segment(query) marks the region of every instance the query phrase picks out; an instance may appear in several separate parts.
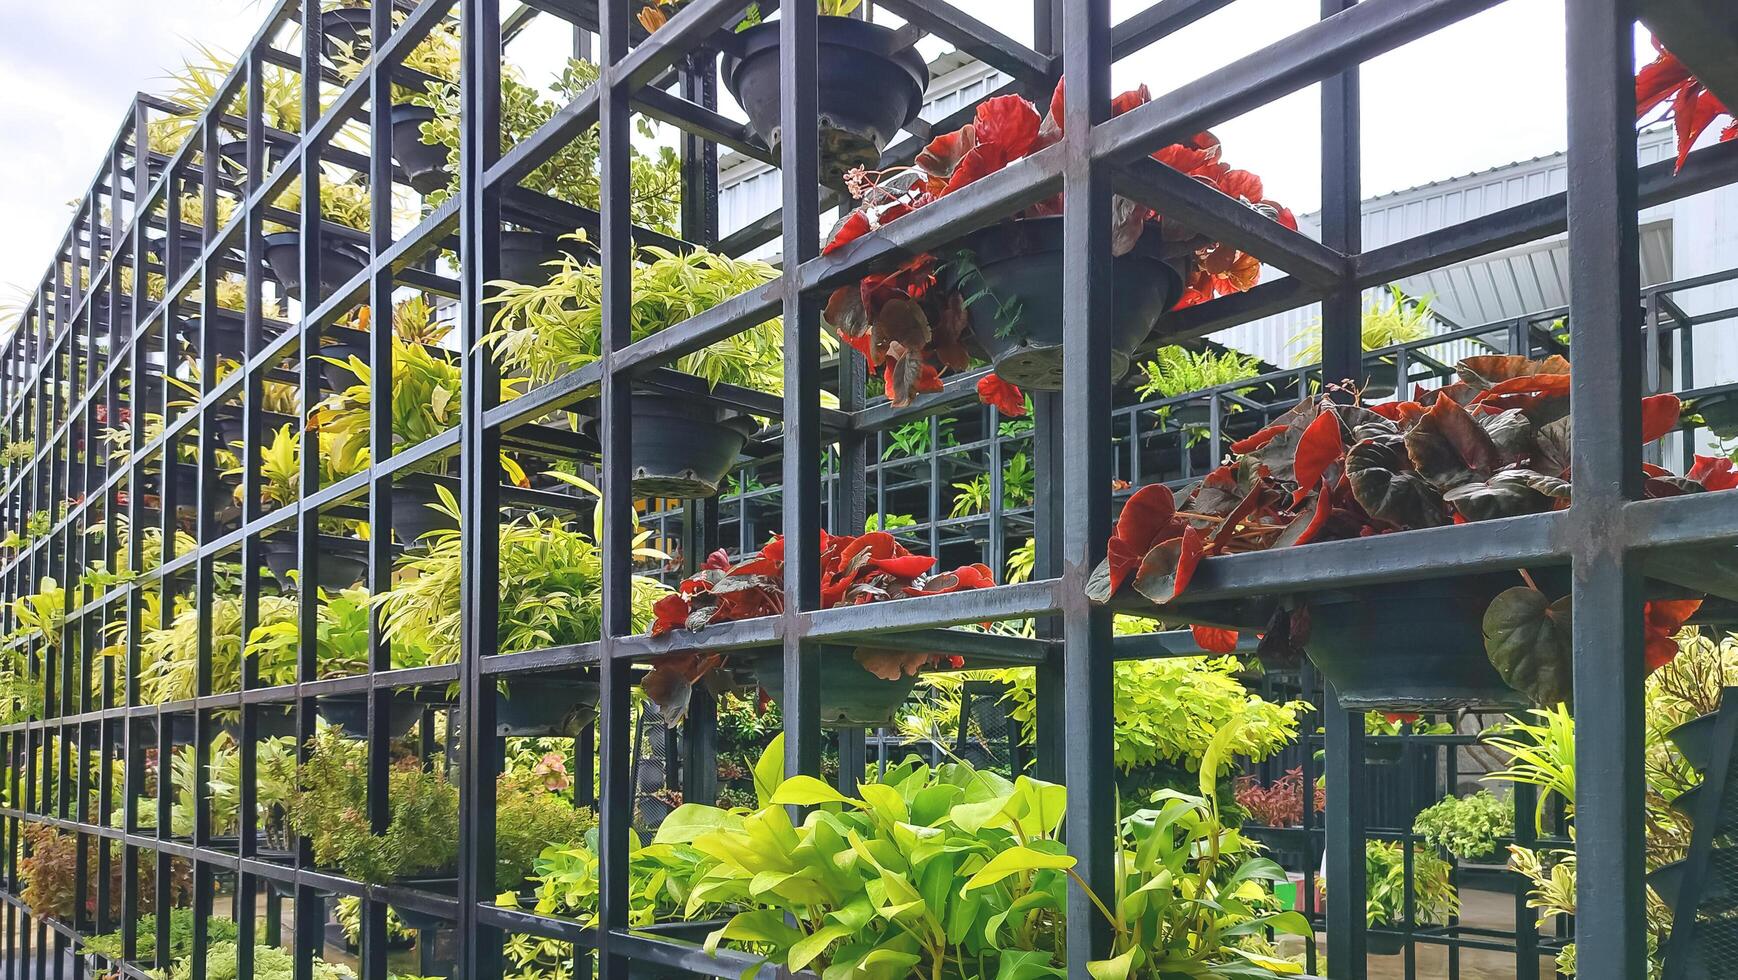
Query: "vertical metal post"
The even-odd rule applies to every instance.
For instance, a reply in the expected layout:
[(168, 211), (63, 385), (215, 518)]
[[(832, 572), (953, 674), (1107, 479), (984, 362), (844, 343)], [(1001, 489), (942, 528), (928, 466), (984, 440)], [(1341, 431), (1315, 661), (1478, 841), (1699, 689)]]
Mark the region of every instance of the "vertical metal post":
[(464, 353), (461, 424), (461, 535), (465, 543), (462, 574), (459, 733), (461, 744), (460, 880), (458, 973), (472, 980), (500, 980), (502, 966), (500, 931), (479, 922), (478, 903), (492, 898), (496, 826), (495, 799), (496, 768), (494, 680), (482, 672), (483, 659), (496, 651), (499, 609), (500, 435), (485, 423), (485, 415), (499, 401), (499, 378), (493, 359), (479, 342), (489, 326), (484, 303), (488, 282), (499, 277), (500, 188), (489, 186), (485, 174), (500, 157), (501, 18), (499, 0), (467, 0), (462, 6), (461, 55), (461, 97), (464, 111), (461, 129), (461, 336)]
[(1646, 894), (1644, 886), (1643, 641), (1639, 560), (1625, 550), (1624, 506), (1640, 496), (1642, 359), (1641, 330), (1635, 299), (1639, 291), (1633, 40), (1635, 5), (1629, 0), (1580, 0), (1567, 6), (1568, 122), (1568, 209), (1572, 348), (1576, 353), (1571, 399), (1574, 428), (1571, 455), (1576, 494), (1572, 509), (1575, 699), (1576, 714), (1590, 722), (1576, 726), (1576, 755), (1582, 762), (1577, 780), (1578, 956), (1583, 980), (1630, 978), (1646, 975)]
[(785, 752), (787, 774), (818, 774), (820, 761), (818, 649), (800, 636), (800, 613), (818, 608), (821, 480), (821, 448), (819, 426), (820, 357), (818, 303), (798, 288), (795, 270), (819, 254), (819, 164), (816, 0), (789, 0), (781, 5), (779, 19), (781, 116), (782, 224), (783, 259), (787, 285), (782, 306), (785, 347), (784, 400), (785, 449), (781, 498), (785, 540), (785, 579), (783, 648)]
[[(1326, 815), (1329, 975), (1336, 980), (1361, 980), (1366, 975), (1365, 844), (1366, 789), (1363, 771), (1363, 715), (1339, 707), (1336, 693), (1329, 684), (1323, 704), (1327, 784), (1331, 802)], [(1322, 83), (1322, 163), (1323, 185), (1322, 242), (1348, 255), (1361, 249), (1361, 153), (1359, 68), (1354, 65)], [(1323, 298), (1323, 384), (1361, 377), (1362, 360), (1362, 304), (1359, 290), (1350, 282)], [(1325, 19), (1353, 6), (1353, 0), (1322, 0), (1320, 14)]]
[[(1068, 503), (1062, 522), (1062, 613), (1066, 759), (1068, 844), (1081, 880), (1104, 901), (1115, 894), (1116, 855), (1119, 851), (1111, 726), (1107, 723), (1114, 695), (1110, 613), (1086, 600), (1087, 577), (1103, 557), (1111, 529), (1111, 351), (1094, 334), (1112, 318), (1111, 186), (1107, 169), (1093, 158), (1093, 130), (1110, 115), (1110, 0), (1083, 0), (1065, 5), (1062, 15), (1063, 65), (1065, 76), (1063, 194), (1064, 250), (1063, 283), (1064, 388), (1061, 398), (1062, 428), (1069, 438), (1059, 447), (1066, 462), (1061, 485)], [(1087, 980), (1089, 961), (1107, 956), (1110, 948), (1110, 928), (1078, 881), (1069, 887), (1067, 961), (1071, 978)]]

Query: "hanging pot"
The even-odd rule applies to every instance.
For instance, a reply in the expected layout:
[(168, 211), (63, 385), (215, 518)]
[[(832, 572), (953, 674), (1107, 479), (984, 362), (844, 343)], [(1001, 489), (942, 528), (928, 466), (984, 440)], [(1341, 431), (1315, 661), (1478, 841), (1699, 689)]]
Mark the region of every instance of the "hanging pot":
[(1392, 956), (1401, 954), (1405, 950), (1407, 943), (1407, 936), (1402, 933), (1383, 931), (1368, 931), (1366, 935), (1366, 946), (1368, 954), (1379, 956)]
[[(368, 568), (368, 542), (357, 539), (321, 534), (317, 547), (320, 554), (317, 571), (318, 588), (333, 592), (354, 586), (365, 578)], [(296, 589), (290, 574), (297, 569), (297, 542), (294, 535), (266, 538), (261, 547), (265, 562), (276, 578), (281, 590), (288, 592)]]
[(1367, 741), (1364, 748), (1365, 763), (1373, 765), (1398, 765), (1404, 757), (1406, 746), (1400, 741)]
[(436, 487), (445, 483), (457, 496), (457, 488), (450, 480), (443, 480), (431, 474), (416, 473), (401, 477), (393, 486), (391, 525), (399, 544), (407, 548), (416, 547), (424, 536), (438, 530), (456, 529), (458, 525), (451, 516), (433, 508), (441, 501)]
[[(211, 415), (219, 443), (226, 447), (235, 447), (243, 443), (245, 432), (244, 409), (238, 405), (224, 405), (217, 408)], [(270, 442), (271, 434), (285, 425), (294, 425), (295, 421), (292, 417), (271, 412), (261, 411), (261, 430), (264, 441)]]
[[(911, 47), (898, 47), (898, 34), (886, 27), (849, 17), (825, 16), (817, 17), (817, 103), (819, 116), (820, 176), (823, 185), (843, 191), (845, 173), (857, 167), (877, 169), (881, 153), (897, 133), (917, 119), (930, 78), (922, 55)], [(721, 68), (725, 85), (749, 118), (750, 126), (777, 154), (780, 144), (780, 76), (779, 25), (769, 22), (747, 29), (734, 36), (740, 51), (726, 56)]]
[(320, 356), (327, 359), (318, 361), (325, 385), (330, 391), (341, 392), (359, 383), (360, 378), (348, 365), (352, 357), (360, 359), (364, 364), (371, 363), (371, 347), (368, 332), (339, 327), (327, 327), (323, 333), (319, 350)]
[(548, 265), (567, 255), (584, 266), (598, 263), (598, 255), (595, 245), (568, 238), (525, 230), (510, 230), (501, 232), (499, 251), (500, 275), (502, 279), (521, 284), (536, 285), (548, 282), (554, 270)]
[[(1734, 911), (1735, 893), (1720, 870), (1725, 867), (1728, 856), (1722, 853), (1723, 848), (1714, 848), (1703, 874), (1702, 890), (1697, 907), (1698, 914), (1716, 914)], [(1679, 860), (1661, 866), (1646, 875), (1646, 882), (1666, 905), (1675, 909), (1681, 894), (1688, 865), (1688, 860)]]
[(371, 28), (371, 11), (366, 7), (345, 7), (326, 11), (321, 14), (323, 41), (323, 54), (327, 61), (337, 64), (347, 52), (349, 59), (359, 62), (364, 60), (370, 55), (372, 47)]
[[(1727, 800), (1715, 816), (1714, 834), (1718, 837), (1724, 837), (1738, 831), (1738, 800)], [(1703, 790), (1702, 785), (1698, 785), (1682, 793), (1671, 802), (1672, 808), (1693, 822), (1700, 815), (1699, 808)]]
[(1706, 770), (1712, 767), (1714, 760), (1718, 722), (1718, 712), (1710, 712), (1682, 724), (1667, 733), (1668, 738), (1674, 743), (1691, 767), (1700, 770)]
[(444, 144), (424, 142), (421, 127), (435, 118), (433, 107), (399, 102), (391, 107), (391, 144), (394, 158), (403, 170), (412, 188), (422, 195), (427, 195), (448, 187), (451, 175), (447, 172), (448, 149)]
[[(230, 168), (239, 173), (245, 173), (247, 158), (247, 139), (222, 130), (219, 135), (218, 152), (223, 162)], [(271, 174), (284, 159), (284, 152), (268, 138), (263, 141), (261, 157), (262, 169), (262, 177)]]
[[(972, 304), (970, 337), (1003, 380), (1024, 388), (1054, 392), (1062, 388), (1064, 307), (1067, 300), (1063, 284), (1063, 217), (1043, 216), (1001, 222), (965, 236), (956, 244), (972, 253), (981, 282), (947, 284), (974, 293), (985, 289), (994, 300)], [(1149, 227), (1131, 252), (1113, 259), (1114, 298), (1109, 320), (1095, 325), (1095, 340), (1111, 348), (1111, 384), (1127, 374), (1133, 352), (1180, 296), (1183, 288), (1182, 258), (1167, 258), (1166, 244), (1155, 228)], [(996, 322), (995, 307), (1018, 302), (1018, 319), (1011, 324)]]
[(496, 735), (504, 737), (575, 737), (595, 718), (600, 695), (597, 681), (556, 677), (524, 676), (504, 681), (497, 687), (496, 706)]
[[(393, 903), (390, 907), (404, 927), (422, 932), (451, 926), (451, 920), (442, 916), (428, 913)], [(396, 885), (444, 895), (453, 895), (457, 893), (458, 879), (450, 875), (415, 875), (402, 877), (396, 881)]]
[(1336, 690), (1341, 708), (1432, 714), (1467, 707), (1491, 710), (1521, 710), (1530, 706), (1530, 699), (1504, 682), (1485, 653), (1482, 624), (1488, 602), (1508, 583), (1504, 576), (1365, 586), (1354, 593), (1328, 593), (1310, 598), (1310, 634), (1305, 646), (1310, 659)]
[[(669, 393), (638, 392), (631, 396), (632, 415), (631, 438), (634, 495), (651, 498), (700, 499), (713, 497), (758, 425), (749, 417), (698, 398)], [(587, 423), (587, 431), (595, 437), (599, 435), (593, 402), (594, 418)]]
[[(178, 237), (173, 250), (178, 258), (179, 270), (182, 275), (197, 267), (204, 255), (205, 246), (203, 228), (198, 225), (191, 226), (183, 225), (179, 230)], [(165, 236), (152, 238), (148, 245), (148, 257), (161, 264), (166, 273), (170, 249), (165, 245)], [(214, 267), (223, 259), (231, 257), (232, 253), (220, 249), (212, 257)]]
[[(339, 239), (333, 232), (322, 234), (319, 296), (323, 297), (337, 290), (361, 273), (368, 263), (367, 252), (356, 245)], [(285, 231), (264, 235), (263, 240), (265, 257), (270, 272), (286, 296), (299, 300), (303, 298), (300, 263), (300, 231)]]
[[(363, 695), (331, 695), (318, 698), (316, 705), (318, 716), (329, 725), (340, 729), (349, 738), (364, 738), (367, 734), (367, 697)], [(404, 737), (421, 718), (425, 707), (412, 690), (393, 690), (388, 703), (388, 736), (395, 739)]]
[[(853, 658), (853, 647), (822, 647), (817, 659), (820, 677), (820, 725), (833, 728), (877, 728), (892, 724), (896, 712), (913, 690), (917, 681), (917, 676), (907, 676), (894, 681), (884, 680), (872, 674)], [(756, 663), (756, 672), (760, 685), (774, 701), (783, 702), (783, 657), (775, 653), (766, 656)]]

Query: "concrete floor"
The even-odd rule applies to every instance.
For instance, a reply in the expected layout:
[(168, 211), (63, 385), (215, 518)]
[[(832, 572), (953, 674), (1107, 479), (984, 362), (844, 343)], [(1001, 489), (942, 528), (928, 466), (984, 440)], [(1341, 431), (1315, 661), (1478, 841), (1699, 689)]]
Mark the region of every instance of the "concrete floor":
[[(1508, 953), (1471, 949), (1460, 949), (1458, 956), (1458, 970), (1451, 972), (1448, 947), (1430, 943), (1415, 943), (1413, 973), (1407, 974), (1407, 955), (1369, 955), (1368, 960), (1369, 980), (1512, 980), (1516, 975), (1514, 955)], [(1462, 889), (1462, 925), (1508, 931), (1514, 928), (1514, 899), (1512, 894), (1480, 890)], [(1547, 980), (1555, 976), (1553, 956), (1541, 956), (1539, 976)], [(1326, 936), (1317, 934), (1318, 948), (1326, 949)]]

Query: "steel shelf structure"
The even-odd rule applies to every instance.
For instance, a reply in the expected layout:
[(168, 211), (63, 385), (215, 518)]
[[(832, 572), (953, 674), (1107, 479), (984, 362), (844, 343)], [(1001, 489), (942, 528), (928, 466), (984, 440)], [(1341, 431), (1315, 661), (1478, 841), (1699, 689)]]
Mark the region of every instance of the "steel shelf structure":
[[(1205, 560), (1191, 590), (1204, 600), (1551, 565), (1573, 568), (1579, 728), (1580, 962), (1588, 979), (1644, 975), (1641, 566), (1660, 549), (1738, 543), (1738, 507), (1717, 494), (1641, 500), (1640, 396), (1650, 369), (1638, 305), (1637, 209), (1738, 180), (1738, 145), (1696, 151), (1680, 175), (1634, 164), (1632, 2), (1585, 0), (1568, 4), (1569, 192), (1366, 253), (1359, 242), (1360, 64), (1497, 5), (1498, 0), (1322, 0), (1319, 23), (1110, 119), (1112, 64), (1229, 4), (1229, 0), (1163, 0), (1113, 25), (1107, 0), (1033, 0), (1034, 43), (1024, 46), (940, 0), (881, 4), (909, 22), (903, 38), (932, 34), (1012, 75), (1012, 88), (1041, 97), (1066, 73), (1065, 139), (832, 254), (822, 257), (817, 145), (788, 139), (774, 152), (716, 108), (713, 58), (745, 0), (693, 0), (649, 37), (634, 27), (630, 0), (539, 0), (537, 9), (600, 33), (599, 81), (517, 146), (500, 146), (503, 45), (528, 16), (495, 0), (467, 0), (456, 12), (463, 53), (460, 194), (395, 236), (387, 190), (397, 181), (387, 125), (370, 125), (411, 49), (456, 11), (453, 0), (371, 8), (374, 53), (349, 83), (322, 67), (323, 25), (317, 5), (280, 0), (180, 149), (164, 158), (145, 151), (151, 113), (178, 108), (142, 98), (116, 138), (0, 365), (0, 431), (32, 449), (5, 473), (0, 505), (11, 528), (46, 510), (48, 529), (0, 568), (7, 597), (29, 593), (44, 574), (72, 584), (94, 559), (133, 574), (66, 611), (61, 640), (28, 649), (45, 687), (40, 718), (0, 730), (9, 777), (0, 833), (5, 852), (5, 943), (62, 954), (77, 936), (118, 927), (136, 952), (139, 866), (156, 867), (156, 905), (169, 906), (171, 861), (192, 866), (196, 915), (191, 970), (203, 974), (211, 882), (233, 872), (242, 908), (269, 882), (293, 888), (300, 976), (319, 943), (316, 892), (363, 897), (362, 977), (386, 977), (386, 902), (451, 919), (460, 942), (456, 977), (495, 980), (505, 934), (526, 933), (571, 941), (605, 978), (625, 977), (636, 963), (732, 978), (754, 963), (627, 927), (627, 850), (632, 801), (630, 689), (648, 658), (692, 651), (778, 651), (786, 678), (787, 770), (819, 773), (818, 663), (824, 642), (903, 633), (976, 659), (1038, 667), (1038, 772), (1069, 785), (1068, 844), (1087, 883), (1109, 893), (1118, 820), (1109, 777), (1113, 659), (1187, 654), (1161, 642), (1112, 640), (1111, 610), (1088, 605), (1083, 589), (1112, 525), (1113, 411), (1108, 350), (1089, 345), (1090, 325), (1109, 316), (1111, 195), (1128, 194), (1290, 274), (1168, 319), (1157, 341), (1193, 337), (1319, 300), (1324, 306), (1324, 376), (1357, 376), (1362, 289), (1568, 229), (1572, 263), (1576, 499), (1569, 511)], [(966, 374), (906, 409), (865, 403), (860, 360), (822, 372), (820, 299), (885, 261), (934, 248), (1060, 192), (1065, 205), (1065, 391), (1036, 399), (1035, 580), (986, 590), (851, 607), (818, 608), (823, 451), (836, 444), (835, 526), (860, 528), (868, 510), (867, 449), (878, 431), (955, 406), (976, 379)], [(357, 883), (315, 868), (305, 840), (286, 864), (258, 853), (254, 754), (264, 710), (290, 705), (304, 742), (322, 697), (368, 701), (369, 820), (385, 828), (389, 704), (397, 689), (457, 684), (454, 731), (495, 731), (497, 679), (550, 672), (598, 677), (602, 889), (596, 928), (493, 903), (496, 739), (460, 738), (460, 864), (457, 894)], [(682, 355), (782, 315), (786, 354), (783, 400), (723, 391), (718, 398), (778, 417), (782, 427), (781, 527), (789, 543), (784, 613), (660, 639), (631, 634), (631, 392)], [(258, 621), (265, 542), (293, 539), (303, 581), (319, 576), (322, 517), (364, 505), (370, 592), (391, 588), (393, 480), (420, 464), (457, 457), (461, 474), (464, 642), (456, 665), (400, 668), (376, 625), (365, 675), (324, 679), (313, 648), (318, 602), (301, 597), (298, 682), (265, 688), (247, 665), (239, 692), (216, 693), (206, 629), (197, 697), (160, 706), (141, 702), (138, 665), (146, 597), (187, 589), (208, 626), (219, 573), (240, 575), (243, 635)], [(389, 330), (371, 333), (373, 466), (323, 487), (316, 453), (303, 453), (300, 500), (265, 511), (258, 467), (243, 466), (240, 524), (221, 525), (216, 415), (240, 403), (245, 461), (263, 444), (263, 383), (295, 380), (304, 417), (318, 402), (321, 338), (359, 304), (383, 323), (401, 285), (457, 300), (464, 385), (459, 427), (405, 452), (392, 453)], [(605, 612), (599, 641), (525, 653), (497, 653), (499, 514), (526, 501), (501, 485), (500, 451), (601, 455)], [(506, 403), (482, 338), (506, 222), (549, 229), (585, 226), (600, 247), (605, 307), (602, 360)], [(1313, 86), (1322, 97), (1323, 236), (1319, 242), (1264, 221), (1147, 159), (1159, 147)], [(785, 263), (779, 278), (644, 340), (629, 334), (629, 273), (639, 244), (704, 245), (733, 254), (778, 238)], [(1364, 976), (1362, 721), (1332, 707), (1325, 711), (1327, 778), (1339, 789), (1327, 816), (1330, 977)], [(630, 114), (640, 111), (684, 131), (685, 187), (681, 241), (630, 225)], [(75, 831), (82, 842), (77, 882), (96, 881), (97, 908), (51, 922), (18, 902), (17, 842), (29, 823)], [(178, 312), (217, 309), (215, 268), (240, 268), (246, 294), (244, 363), (219, 380), (208, 317), (201, 319), (198, 392), (185, 404), (162, 379), (178, 361)], [(786, 0), (779, 7), (782, 133), (816, 132), (816, 3)], [(782, 209), (722, 241), (715, 212), (717, 145), (779, 165)], [(195, 832), (172, 838), (170, 792), (157, 793), (155, 830), (141, 823), (147, 748), (167, 759), (175, 717), (193, 719)], [(525, 191), (519, 181), (592, 126), (602, 134), (599, 214)], [(281, 335), (264, 329), (262, 263), (266, 222), (298, 228), (307, 303)], [(213, 839), (207, 779), (217, 711), (241, 710), (241, 837), (232, 848)], [(328, 163), (354, 170), (374, 190), (365, 242), (322, 219), (320, 172)], [(270, 130), (259, 115), (267, 72), (297, 74), (304, 99), (300, 133)], [(1069, 974), (1080, 979), (1109, 938), (1079, 891), (1070, 899)], [(601, 424), (596, 446), (564, 440), (538, 420), (595, 399)], [(946, 626), (1036, 617), (1039, 641), (990, 645)], [(343, 283), (323, 284), (323, 238), (366, 245), (367, 264)], [(88, 436), (130, 410), (131, 454), (101, 456)], [(689, 560), (716, 542), (716, 507), (691, 508)], [(122, 522), (162, 533), (162, 561), (147, 569), (141, 533), (117, 550)], [(203, 202), (196, 255), (182, 254), (184, 193)], [(87, 673), (109, 625), (122, 624), (121, 654)], [(227, 131), (245, 144), (238, 179), (218, 169)], [(91, 750), (126, 773), (120, 792), (84, 761)], [(251, 970), (255, 916), (238, 918), (243, 976)], [(886, 162), (908, 161), (924, 141), (921, 133), (888, 149)], [(462, 258), (456, 281), (427, 260), (444, 248)], [(175, 543), (183, 508), (196, 514), (192, 549)], [(122, 916), (111, 915), (110, 869), (119, 857)], [(347, 126), (367, 130), (366, 153), (337, 142)], [(301, 191), (295, 213), (273, 206), (293, 186)], [(218, 224), (219, 198), (235, 200), (235, 217)], [(192, 488), (177, 486), (182, 458), (193, 464)], [(167, 916), (153, 938), (167, 959)]]

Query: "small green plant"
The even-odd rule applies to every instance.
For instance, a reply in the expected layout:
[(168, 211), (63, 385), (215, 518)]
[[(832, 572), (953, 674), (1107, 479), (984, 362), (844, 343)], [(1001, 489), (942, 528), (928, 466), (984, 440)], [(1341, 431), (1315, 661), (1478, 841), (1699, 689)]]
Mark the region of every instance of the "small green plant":
[(1407, 731), (1414, 735), (1450, 735), (1455, 733), (1455, 727), (1449, 722), (1437, 720), (1425, 720), (1417, 714), (1367, 711), (1364, 716), (1366, 735), (1385, 736), (1398, 736)]
[[(170, 933), (169, 954), (172, 961), (182, 959), (191, 953), (195, 914), (191, 908), (180, 907), (170, 910)], [(139, 917), (136, 923), (136, 961), (144, 963), (154, 962), (156, 947), (156, 915), (146, 914)], [(82, 940), (84, 952), (101, 956), (113, 962), (120, 962), (123, 952), (122, 933), (117, 931), (87, 937)], [(206, 920), (207, 943), (233, 943), (237, 935), (237, 923), (232, 919), (211, 917)]]
[[(1008, 458), (1002, 470), (1003, 509), (1013, 509), (1032, 505), (1035, 498), (1036, 473), (1026, 452), (1019, 452)], [(949, 517), (957, 518), (987, 513), (990, 509), (991, 482), (989, 473), (982, 473), (965, 482), (953, 484), (957, 491)]]
[(865, 525), (865, 533), (876, 531), (894, 531), (901, 528), (912, 527), (918, 524), (913, 516), (906, 514), (870, 514), (866, 520)]
[[(1136, 392), (1143, 399), (1170, 398), (1218, 387), (1258, 376), (1260, 372), (1260, 361), (1255, 357), (1228, 350), (1219, 353), (1209, 349), (1194, 351), (1175, 345), (1166, 345), (1157, 350), (1153, 358), (1141, 366), (1140, 370), (1145, 376), (1136, 385)], [(1234, 402), (1226, 402), (1228, 410), (1235, 411), (1241, 407)]]
[[(1400, 842), (1371, 840), (1366, 842), (1367, 923), (1371, 927), (1398, 927), (1406, 924), (1405, 913), (1406, 888), (1404, 851)], [(1449, 917), (1458, 914), (1460, 906), (1459, 896), (1450, 879), (1452, 866), (1430, 849), (1415, 844), (1412, 864), (1414, 924), (1445, 924)]]
[[(883, 461), (897, 457), (913, 458), (927, 454), (931, 444), (931, 419), (912, 420), (887, 432), (888, 445), (881, 457)], [(939, 437), (938, 449), (958, 445), (953, 429), (956, 420), (950, 417), (934, 419), (934, 428)]]
[(1420, 812), (1415, 819), (1412, 832), (1430, 845), (1441, 849), (1463, 860), (1473, 861), (1487, 859), (1497, 852), (1497, 840), (1513, 835), (1513, 805), (1484, 789), (1470, 796), (1444, 799)]
[[(342, 929), (348, 942), (354, 946), (360, 944), (362, 928), (362, 901), (358, 896), (339, 896), (333, 904), (332, 918)], [(387, 936), (392, 939), (413, 939), (417, 935), (415, 931), (404, 926), (393, 907), (389, 905), (386, 914)]]
[[(167, 980), (239, 980), (238, 945), (233, 941), (212, 943), (207, 952), (205, 972), (196, 978), (191, 971), (191, 960), (183, 960), (172, 966), (167, 975)], [(294, 955), (278, 946), (255, 945), (253, 953), (253, 980), (293, 980), (296, 976)], [(356, 980), (356, 975), (349, 967), (327, 962), (316, 955), (312, 960), (312, 980)]]
[[(545, 282), (534, 284), (499, 283), (501, 290), (486, 301), (498, 306), (485, 339), (503, 370), (522, 375), (530, 384), (541, 384), (598, 360), (603, 319), (601, 266), (583, 264), (565, 255)], [(681, 255), (650, 247), (651, 261), (635, 265), (632, 274), (631, 332), (637, 342), (774, 279), (774, 271), (764, 263), (734, 259), (700, 249)], [(724, 383), (771, 392), (783, 391), (783, 337), (780, 319), (772, 319), (680, 358), (675, 369), (715, 384)]]
[[(1362, 324), (1362, 347), (1366, 352), (1423, 339), (1431, 334), (1436, 320), (1431, 308), (1431, 299), (1414, 297), (1395, 286), (1389, 284), (1387, 302), (1377, 300), (1364, 310)], [(1293, 361), (1297, 367), (1318, 364), (1322, 359), (1320, 319), (1291, 339), (1290, 344), (1301, 346)]]
[[(167, 77), (172, 86), (164, 94), (167, 98), (195, 110), (193, 114), (154, 119), (148, 125), (148, 138), (151, 150), (169, 156), (178, 151), (191, 132), (199, 110), (208, 107), (235, 65), (234, 57), (204, 45), (195, 45), (196, 58), (187, 60)], [(260, 112), (265, 126), (285, 132), (297, 133), (301, 130), (302, 108), (300, 75), (275, 64), (265, 64), (261, 77), (263, 97)], [(242, 85), (228, 109), (233, 115), (246, 117), (246, 87)]]
[(298, 788), (289, 805), (290, 826), (311, 843), (315, 862), (364, 883), (387, 883), (408, 875), (447, 873), (457, 860), (458, 791), (443, 774), (426, 768), (415, 758), (395, 762), (388, 779), (392, 815), (384, 834), (372, 834), (363, 804), (367, 798), (366, 743), (347, 739), (336, 729), (328, 728), (315, 736), (307, 758), (298, 771)]

